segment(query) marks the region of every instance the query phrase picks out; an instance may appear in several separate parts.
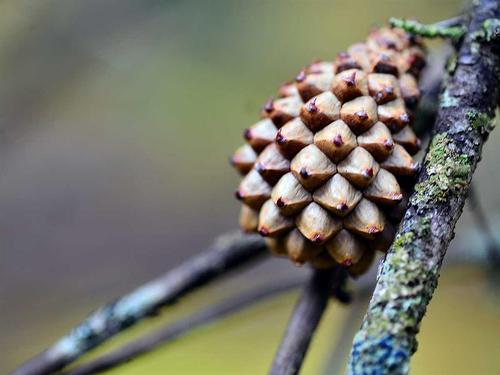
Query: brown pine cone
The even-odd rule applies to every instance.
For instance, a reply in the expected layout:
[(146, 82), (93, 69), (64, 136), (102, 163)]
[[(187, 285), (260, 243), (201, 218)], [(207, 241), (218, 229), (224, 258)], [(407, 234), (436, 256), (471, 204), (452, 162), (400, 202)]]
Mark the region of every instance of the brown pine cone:
[(412, 183), (417, 167), (412, 155), (419, 150), (420, 142), (411, 128), (413, 117), (411, 110), (416, 106), (420, 95), (417, 82), (419, 74), (425, 63), (425, 52), (420, 42), (400, 29), (381, 28), (370, 33), (365, 43), (357, 43), (338, 55), (334, 62), (322, 61), (313, 63), (302, 70), (293, 82), (288, 82), (279, 89), (279, 99), (267, 101), (262, 110), (262, 119), (243, 132), (247, 143), (239, 148), (232, 158), (232, 164), (244, 176), (235, 195), (243, 202), (240, 218), (240, 227), (247, 232), (257, 232), (266, 238), (271, 251), (276, 254), (287, 256), (298, 265), (309, 261), (316, 268), (328, 268), (338, 264), (346, 266), (353, 275), (360, 275), (369, 268), (375, 251), (386, 251), (391, 244), (405, 204), (405, 186)]

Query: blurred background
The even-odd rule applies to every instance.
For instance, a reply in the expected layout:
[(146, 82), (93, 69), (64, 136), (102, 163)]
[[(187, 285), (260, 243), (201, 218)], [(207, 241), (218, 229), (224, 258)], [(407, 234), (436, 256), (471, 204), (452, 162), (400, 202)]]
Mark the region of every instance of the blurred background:
[[(239, 178), (228, 164), (228, 157), (242, 141), (242, 130), (256, 121), (260, 105), (305, 64), (317, 58), (331, 59), (349, 44), (363, 39), (372, 25), (381, 25), (390, 16), (410, 17), (432, 23), (458, 14), (462, 0), (308, 1), (290, 0), (216, 1), (116, 0), (44, 1), (5, 0), (0, 2), (0, 243), (0, 373), (5, 373), (47, 346), (100, 305), (167, 270), (201, 250), (220, 233), (236, 229), (239, 204), (232, 196)], [(500, 298), (483, 265), (445, 265), (439, 287), (422, 326), (419, 349), (412, 364), (412, 374), (500, 374)], [(291, 292), (201, 329), (113, 372), (117, 374), (263, 374), (268, 368), (298, 293)], [(269, 260), (250, 270), (225, 278), (184, 300), (182, 304), (151, 323), (142, 324), (103, 349), (237, 291), (271, 282), (277, 278), (303, 277), (306, 272), (282, 260)], [(304, 374), (332, 373), (344, 364), (332, 362), (331, 349), (342, 339), (341, 328), (348, 324), (358, 327), (367, 300), (359, 298), (352, 308), (330, 304), (303, 369)], [(500, 225), (499, 132), (492, 133), (474, 180), (481, 200), (495, 229)], [(472, 254), (485, 248), (469, 213), (466, 209), (449, 252), (466, 250)], [(347, 354), (351, 339), (335, 360)]]

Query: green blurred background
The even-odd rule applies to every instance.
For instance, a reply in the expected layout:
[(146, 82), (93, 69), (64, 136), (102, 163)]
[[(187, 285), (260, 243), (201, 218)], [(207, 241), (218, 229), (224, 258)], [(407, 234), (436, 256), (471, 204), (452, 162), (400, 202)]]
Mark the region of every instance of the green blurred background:
[[(95, 308), (159, 274), (199, 251), (219, 233), (235, 229), (239, 204), (232, 197), (238, 178), (226, 160), (241, 141), (241, 130), (257, 120), (258, 109), (280, 83), (293, 77), (301, 66), (317, 58), (331, 59), (349, 44), (363, 39), (371, 26), (383, 24), (389, 16), (413, 17), (428, 23), (457, 15), (462, 1), (399, 0), (371, 1), (276, 1), (44, 0), (5, 0), (0, 3), (0, 279), (0, 373), (5, 373), (56, 339)], [(441, 283), (422, 326), (420, 348), (413, 361), (412, 374), (500, 374), (500, 295), (481, 265), (448, 265), (444, 267)], [(297, 295), (289, 293), (197, 331), (114, 372), (118, 374), (263, 374), (267, 370)], [(271, 260), (231, 278), (226, 278), (188, 298), (158, 321), (140, 325), (124, 338), (135, 335), (237, 291), (285, 278), (304, 276), (305, 272), (281, 260)], [(359, 298), (354, 307), (329, 306), (306, 362), (303, 374), (333, 374), (350, 343), (332, 360), (332, 351), (345, 324), (359, 325), (367, 298)], [(494, 132), (485, 148), (484, 157), (475, 177), (481, 201), (496, 229), (500, 220), (499, 132)], [(473, 253), (485, 247), (468, 212), (464, 213), (450, 252), (467, 249)]]

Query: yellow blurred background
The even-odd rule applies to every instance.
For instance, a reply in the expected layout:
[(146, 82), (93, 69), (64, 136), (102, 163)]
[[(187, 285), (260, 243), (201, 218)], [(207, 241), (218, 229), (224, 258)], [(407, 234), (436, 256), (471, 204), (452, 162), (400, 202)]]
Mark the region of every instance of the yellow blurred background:
[[(349, 44), (363, 39), (371, 26), (382, 24), (391, 16), (416, 18), (427, 23), (455, 16), (463, 5), (460, 0), (307, 1), (303, 0), (203, 1), (120, 0), (38, 1), (4, 0), (0, 6), (0, 240), (0, 373), (5, 373), (58, 338), (93, 309), (161, 273), (203, 249), (217, 234), (235, 229), (239, 205), (232, 194), (239, 178), (227, 164), (228, 155), (242, 142), (241, 131), (256, 120), (260, 105), (305, 64), (317, 58), (331, 59)], [(483, 265), (445, 265), (439, 287), (422, 326), (419, 349), (412, 364), (412, 375), (457, 374), (500, 374), (500, 287), (492, 283)], [(261, 374), (267, 371), (298, 293), (293, 292), (259, 304), (229, 318), (203, 328), (128, 365), (115, 370), (114, 374)], [(306, 273), (282, 260), (270, 260), (252, 269), (222, 280), (188, 298), (159, 320), (140, 325), (106, 348), (239, 290)], [(331, 354), (344, 324), (360, 325), (366, 296), (349, 308), (332, 304), (324, 317), (304, 367), (303, 374), (331, 374), (345, 363), (332, 362)], [(497, 234), (499, 226), (500, 134), (493, 131), (474, 179), (480, 198)], [(450, 251), (484, 251), (485, 246), (469, 213), (465, 211)], [(340, 356), (348, 354), (349, 341)]]

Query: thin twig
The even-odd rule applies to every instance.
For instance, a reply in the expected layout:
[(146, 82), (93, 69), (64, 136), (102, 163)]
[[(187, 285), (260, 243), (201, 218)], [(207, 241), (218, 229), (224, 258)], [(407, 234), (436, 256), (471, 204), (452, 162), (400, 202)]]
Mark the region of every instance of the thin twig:
[(434, 23), (434, 26), (444, 28), (455, 27), (460, 26), (464, 27), (464, 25), (466, 22), (464, 16), (457, 16), (451, 18)]
[(227, 299), (214, 305), (195, 313), (187, 318), (182, 319), (128, 344), (110, 353), (63, 373), (65, 375), (85, 375), (99, 373), (118, 366), (136, 358), (155, 349), (160, 346), (171, 342), (183, 336), (188, 332), (202, 325), (210, 323), (270, 297), (283, 293), (297, 287), (303, 283), (303, 278), (295, 278), (292, 280), (286, 280), (269, 284)]
[(189, 260), (155, 280), (146, 284), (112, 303), (104, 306), (90, 315), (87, 319), (51, 347), (15, 370), (12, 375), (47, 375), (60, 370), (84, 354), (120, 332), (149, 316), (153, 315), (162, 307), (173, 303), (179, 298), (191, 291), (238, 267), (248, 263), (265, 253), (266, 247), (264, 241), (258, 235), (248, 235), (234, 234), (221, 237), (209, 250)]
[(305, 287), (290, 319), (285, 333), (270, 370), (269, 375), (293, 375), (299, 372), (313, 335), (327, 304), (329, 298), (332, 294), (332, 290), (337, 288), (344, 283), (346, 277), (346, 273), (344, 269), (339, 266), (329, 270), (314, 270), (310, 280)]
[(453, 235), (455, 225), (463, 209), (472, 175), (481, 156), (481, 151), (494, 117), (500, 85), (498, 73), (500, 58), (493, 44), (476, 37), (486, 19), (500, 18), (500, 3), (496, 0), (479, 0), (473, 9), (471, 21), (458, 55), (456, 68), (447, 82), (440, 103), (432, 141), (416, 186), (397, 236), (380, 269), (376, 287), (361, 329), (354, 338), (347, 374), (408, 374), (410, 356), (416, 351), (416, 337), (422, 319), (436, 287), (442, 262)]
[(449, 26), (442, 22), (434, 24), (425, 25), (413, 20), (409, 20), (394, 18), (390, 18), (389, 22), (392, 27), (401, 28), (412, 34), (422, 36), (428, 38), (444, 38), (451, 39), (455, 41), (461, 38), (467, 30), (466, 27), (461, 24), (457, 26)]

